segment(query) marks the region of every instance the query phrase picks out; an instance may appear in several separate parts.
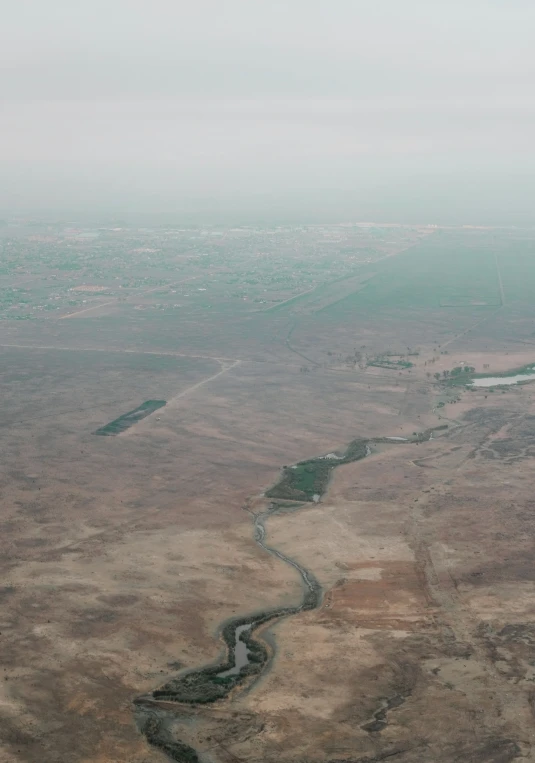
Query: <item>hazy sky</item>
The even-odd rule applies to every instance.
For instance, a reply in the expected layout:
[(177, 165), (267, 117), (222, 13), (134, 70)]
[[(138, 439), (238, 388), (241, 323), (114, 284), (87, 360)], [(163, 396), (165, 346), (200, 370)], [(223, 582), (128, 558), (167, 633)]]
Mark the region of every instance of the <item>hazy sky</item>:
[[(190, 195), (222, 198), (249, 194), (354, 193), (359, 198), (383, 188), (387, 195), (413, 186), (450, 194), (457, 179), (473, 184), (474, 193), (487, 192), (492, 179), (502, 178), (511, 193), (535, 171), (535, 1), (527, 0), (114, 0), (0, 0), (0, 206), (57, 204), (78, 199), (89, 205), (94, 197), (164, 205)], [(499, 204), (508, 198), (502, 182)]]

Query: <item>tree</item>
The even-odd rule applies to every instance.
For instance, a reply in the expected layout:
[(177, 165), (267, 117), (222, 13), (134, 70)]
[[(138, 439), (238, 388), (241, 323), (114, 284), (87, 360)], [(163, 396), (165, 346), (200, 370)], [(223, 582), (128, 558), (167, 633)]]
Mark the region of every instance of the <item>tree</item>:
[(440, 373), (438, 372), (437, 371), (434, 375), (435, 379), (438, 381), (441, 377)]

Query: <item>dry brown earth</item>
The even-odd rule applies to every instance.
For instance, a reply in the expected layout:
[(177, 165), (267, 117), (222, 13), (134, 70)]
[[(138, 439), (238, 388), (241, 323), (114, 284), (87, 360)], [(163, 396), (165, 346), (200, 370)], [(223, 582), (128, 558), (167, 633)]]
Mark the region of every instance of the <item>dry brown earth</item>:
[[(441, 328), (448, 355), (435, 348), (437, 316), (425, 324), (409, 318), (402, 327), (391, 316), (362, 327), (342, 325), (315, 334), (313, 320), (292, 334), (292, 343), (319, 363), (330, 339), (342, 354), (361, 344), (378, 353), (401, 331), (403, 343), (421, 347), (414, 369), (401, 372), (333, 366), (302, 372), (303, 361), (285, 342), (291, 323), (277, 316), (261, 336), (232, 324), (209, 333), (204, 325), (174, 347), (171, 328), (156, 347), (127, 309), (111, 306), (109, 322), (90, 316), (2, 330), (1, 354), (2, 448), (0, 761), (8, 763), (147, 763), (165, 759), (145, 742), (135, 726), (132, 699), (157, 688), (180, 669), (204, 665), (222, 654), (218, 627), (230, 616), (298, 602), (303, 592), (297, 571), (263, 552), (253, 541), (251, 516), (244, 508), (265, 506), (261, 493), (276, 480), (281, 466), (342, 447), (355, 437), (402, 436), (447, 422), (447, 432), (425, 444), (378, 445), (366, 460), (338, 468), (322, 503), (271, 517), (266, 523), (269, 543), (311, 570), (325, 590), (321, 608), (273, 623), (263, 634), (276, 653), (267, 671), (252, 687), (208, 708), (173, 710), (177, 737), (196, 747), (208, 761), (304, 761), (426, 763), (502, 763), (535, 760), (534, 716), (535, 698), (535, 506), (531, 474), (535, 452), (535, 404), (530, 386), (499, 392), (461, 392), (461, 401), (435, 409), (445, 393), (427, 374), (465, 362), (499, 371), (535, 360), (529, 345), (504, 345), (512, 325), (507, 314), (465, 333), (478, 320), (457, 316)], [(118, 437), (94, 437), (93, 430), (148, 399), (170, 400), (170, 404)]]

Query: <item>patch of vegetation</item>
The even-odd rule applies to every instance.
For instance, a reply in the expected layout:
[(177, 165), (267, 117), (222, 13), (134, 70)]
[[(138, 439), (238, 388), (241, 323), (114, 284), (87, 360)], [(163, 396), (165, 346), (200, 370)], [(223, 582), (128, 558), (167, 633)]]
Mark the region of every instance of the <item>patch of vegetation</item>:
[[(210, 669), (205, 669), (190, 673), (178, 679), (170, 681), (160, 689), (153, 692), (154, 698), (185, 703), (198, 704), (204, 704), (213, 702), (226, 696), (238, 681), (239, 674), (220, 679), (214, 674), (210, 673)], [(224, 666), (217, 666), (217, 672), (219, 673)]]
[[(392, 444), (396, 441), (386, 438), (356, 439), (351, 442), (341, 458), (329, 458), (325, 456), (301, 462), (293, 466), (284, 466), (281, 479), (271, 488), (266, 491), (265, 495), (270, 498), (312, 502), (315, 496), (321, 497), (326, 490), (332, 471), (338, 466), (356, 461), (365, 457), (368, 451), (369, 444), (378, 443), (387, 443)], [(433, 432), (445, 429), (449, 426), (447, 424), (431, 428), (399, 442), (423, 442), (428, 440)]]
[(123, 432), (141, 420), (160, 408), (166, 405), (166, 401), (162, 400), (148, 400), (143, 403), (137, 408), (123, 415), (95, 431), (94, 435), (110, 436), (114, 436)]
[(168, 739), (168, 734), (163, 728), (162, 722), (151, 716), (146, 722), (142, 730), (148, 742), (155, 747), (162, 750), (167, 756), (178, 763), (198, 763), (199, 759), (195, 749), (182, 742)]
[[(156, 699), (193, 704), (212, 703), (225, 697), (249, 676), (260, 674), (269, 657), (266, 646), (254, 637), (254, 632), (262, 625), (274, 619), (317, 608), (321, 601), (321, 586), (311, 573), (303, 570), (298, 566), (307, 587), (300, 605), (263, 612), (255, 616), (247, 616), (235, 618), (226, 623), (222, 630), (222, 636), (227, 648), (227, 657), (224, 663), (214, 664), (173, 678), (151, 694)], [(325, 491), (331, 471), (337, 466), (360, 460), (367, 455), (370, 443), (394, 443), (386, 437), (369, 439), (355, 439), (348, 446), (343, 456), (335, 458), (323, 457), (302, 462), (295, 466), (299, 468), (284, 467), (282, 479), (266, 494), (274, 497), (293, 498), (294, 493), (300, 500), (310, 501), (315, 493), (320, 495)], [(247, 645), (248, 661), (237, 674), (221, 675), (235, 667), (236, 629), (244, 625), (250, 625), (249, 629), (241, 632), (239, 638)], [(446, 423), (406, 438), (405, 442), (423, 442), (430, 439), (432, 432), (449, 428)], [(274, 503), (271, 514), (285, 507), (293, 507), (294, 504)], [(262, 543), (265, 550), (274, 551)]]
[(467, 242), (466, 235), (453, 232), (439, 232), (426, 238), (398, 256), (378, 263), (374, 266), (375, 274), (361, 289), (336, 303), (323, 309), (325, 317), (343, 319), (355, 313), (368, 316), (417, 308), (440, 309), (449, 313), (475, 311), (482, 313), (494, 310), (501, 304), (501, 298), (494, 254), (486, 240)]
[[(214, 702), (225, 697), (238, 685), (250, 676), (259, 674), (268, 660), (268, 652), (264, 644), (254, 638), (254, 631), (271, 620), (303, 611), (317, 608), (321, 599), (321, 587), (312, 575), (308, 573), (308, 585), (301, 604), (295, 607), (285, 607), (265, 612), (253, 617), (242, 617), (231, 620), (223, 628), (222, 635), (227, 647), (227, 658), (225, 662), (196, 670), (171, 680), (151, 695), (156, 699), (192, 704), (206, 704)], [(235, 666), (235, 658), (236, 628), (248, 624), (252, 625), (250, 629), (240, 634), (240, 640), (246, 644), (248, 651), (248, 662), (237, 674), (224, 676), (220, 675)]]
[(303, 501), (312, 501), (315, 495), (322, 495), (329, 480), (333, 465), (330, 461), (317, 459), (284, 468), (281, 480), (265, 493), (267, 497)]
[(526, 375), (533, 373), (533, 369), (535, 368), (535, 362), (516, 368), (505, 371), (499, 372), (491, 372), (490, 370), (484, 373), (474, 373), (472, 378), (476, 379), (481, 378), (486, 378), (490, 376), (494, 377), (505, 378), (512, 376), (525, 374)]
[[(227, 659), (224, 663), (208, 666), (173, 679), (152, 694), (154, 698), (192, 704), (205, 704), (214, 702), (227, 696), (233, 688), (249, 676), (260, 673), (268, 658), (268, 653), (264, 645), (253, 637), (253, 630), (272, 619), (300, 611), (301, 607), (283, 608), (263, 613), (254, 618), (248, 617), (237, 618), (228, 622), (223, 629), (222, 636), (227, 646)], [(235, 632), (238, 626), (251, 623), (251, 629), (241, 633), (240, 638), (247, 646), (249, 662), (235, 675), (222, 676), (220, 674), (235, 667)]]
[[(457, 367), (446, 373), (445, 378), (446, 383), (450, 386), (469, 385), (473, 380), (489, 378), (489, 377), (506, 379), (513, 376), (520, 375), (527, 375), (532, 374), (535, 367), (535, 363), (531, 363), (524, 366), (503, 371), (497, 372), (493, 372), (489, 370), (482, 373), (476, 373), (474, 367), (469, 366)], [(495, 386), (499, 386), (498, 382)]]
[(349, 463), (365, 457), (367, 452), (367, 440), (356, 439), (349, 444), (343, 457), (335, 459), (324, 457), (304, 461), (292, 466), (283, 467), (282, 479), (265, 493), (266, 497), (281, 499), (304, 501), (312, 502), (315, 496), (321, 496), (325, 491), (329, 481), (332, 470), (342, 464)]
[(448, 374), (453, 377), (459, 376), (467, 373), (471, 374), (475, 373), (475, 367), (466, 365), (462, 366), (454, 367)]
[(397, 694), (392, 697), (382, 700), (380, 708), (373, 714), (373, 720), (362, 725), (361, 728), (370, 733), (376, 733), (382, 731), (388, 724), (388, 719), (387, 714), (389, 710), (394, 709), (402, 705), (412, 693), (412, 689), (409, 689), (403, 693)]
[[(411, 368), (415, 365), (411, 362), (403, 359), (394, 360), (386, 356), (380, 356), (373, 359), (367, 363), (368, 366), (399, 370), (400, 368), (405, 369)], [(411, 355), (416, 355), (419, 353), (411, 353)]]
[[(321, 601), (321, 587), (317, 581), (313, 580), (310, 588), (306, 591), (301, 608), (303, 611), (316, 609), (319, 605)], [(309, 573), (309, 578), (311, 577)]]
[(441, 381), (449, 382), (450, 386), (469, 383), (475, 372), (475, 368), (471, 366), (466, 365), (455, 367), (450, 370), (445, 370), (441, 372), (435, 372), (434, 377), (437, 381)]

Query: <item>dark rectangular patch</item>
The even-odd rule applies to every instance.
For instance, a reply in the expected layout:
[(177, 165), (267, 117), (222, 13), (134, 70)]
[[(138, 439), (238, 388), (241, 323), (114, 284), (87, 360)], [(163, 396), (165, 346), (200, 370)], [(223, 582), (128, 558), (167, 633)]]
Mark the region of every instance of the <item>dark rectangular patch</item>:
[(135, 409), (123, 415), (102, 427), (97, 430), (92, 434), (106, 436), (115, 436), (125, 431), (139, 421), (153, 413), (153, 412), (166, 405), (166, 401), (162, 400), (147, 400)]

